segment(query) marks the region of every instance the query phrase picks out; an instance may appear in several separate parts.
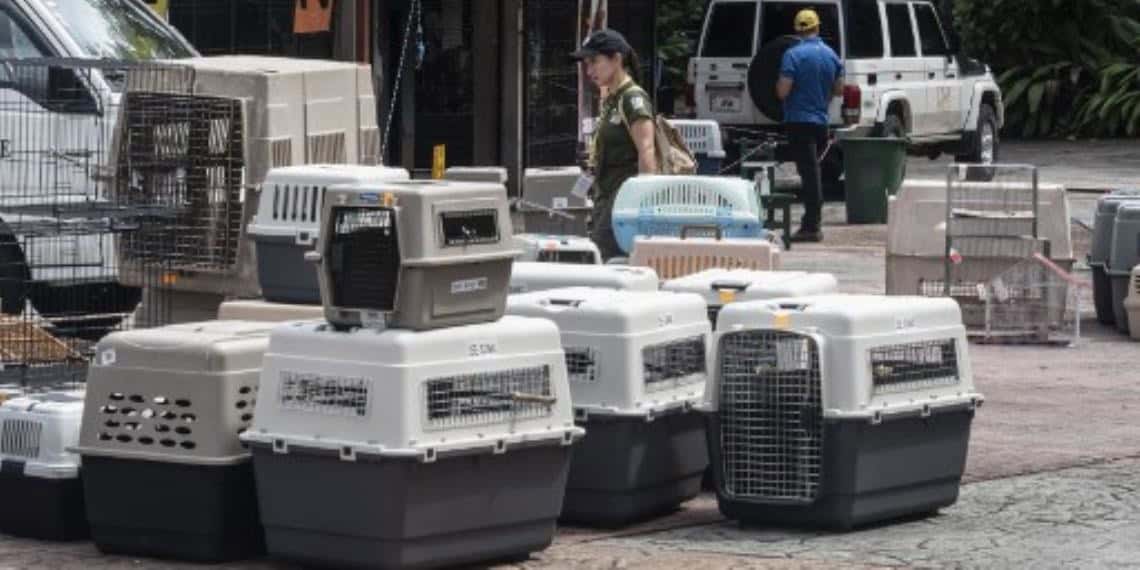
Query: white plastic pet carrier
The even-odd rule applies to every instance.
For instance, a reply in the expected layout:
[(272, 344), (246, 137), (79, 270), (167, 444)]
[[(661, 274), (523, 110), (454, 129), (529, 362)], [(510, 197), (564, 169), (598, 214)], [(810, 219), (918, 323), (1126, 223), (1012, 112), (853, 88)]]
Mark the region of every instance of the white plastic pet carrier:
[(219, 307), (217, 319), (227, 321), (281, 322), (307, 320), (324, 320), (323, 306), (319, 304), (306, 304), (274, 303), (261, 300), (235, 300), (222, 303)]
[(584, 433), (574, 425), (564, 359), (557, 328), (549, 321), (508, 316), (494, 322), (423, 331), (360, 329), (341, 332), (326, 324), (294, 323), (275, 329), (265, 361), (255, 427), (242, 436), (254, 453), (261, 510), (271, 555), (316, 565), (392, 568), (467, 564), (524, 554), (550, 545), (562, 503), (572, 443)]
[(517, 234), (514, 239), (523, 252), (518, 261), (597, 265), (602, 264), (601, 253), (596, 244), (588, 238), (575, 236), (535, 234)]
[(320, 303), (319, 283), (316, 268), (304, 260), (304, 254), (312, 250), (320, 234), (320, 219), (325, 194), (330, 186), (342, 184), (371, 184), (410, 179), (406, 169), (377, 166), (337, 165), (324, 164), (286, 167), (271, 170), (261, 188), (257, 212), (247, 231), (255, 243), (259, 283), (264, 299), (275, 302), (302, 303)]
[(703, 399), (707, 368), (706, 353), (711, 334), (703, 299), (696, 295), (655, 292), (617, 291), (587, 288), (567, 288), (510, 296), (507, 313), (548, 319), (559, 325), (576, 418), (589, 434), (575, 450), (562, 517), (563, 521), (612, 526), (667, 512), (699, 493), (702, 474), (708, 462), (703, 419), (691, 409)]
[(720, 507), (729, 518), (785, 524), (803, 524), (845, 528), (888, 519), (934, 511), (956, 501), (967, 454), (971, 420), (983, 397), (974, 390), (965, 329), (957, 303), (949, 299), (834, 295), (730, 304), (722, 311), (716, 341), (716, 364), (708, 392), (710, 450)]
[(104, 552), (204, 561), (234, 560), (256, 555), (263, 551), (263, 535), (257, 512), (250, 453), (243, 448), (237, 436), (252, 425), (262, 361), (273, 324), (238, 321), (212, 321), (114, 333), (100, 341), (88, 378), (87, 398), (78, 452), (82, 453), (88, 518), (96, 545)]
[(736, 302), (837, 293), (838, 283), (833, 274), (792, 271), (757, 271), (741, 269), (719, 269), (710, 269), (683, 277), (662, 282), (662, 289), (667, 291), (697, 293), (707, 301), (709, 319), (718, 330), (717, 317), (723, 306)]
[(670, 119), (669, 123), (676, 129), (689, 149), (697, 160), (697, 173), (703, 175), (715, 175), (719, 174), (726, 152), (723, 145), (719, 122), (711, 120)]
[(738, 238), (758, 238), (764, 235), (760, 201), (751, 182), (739, 178), (700, 176), (637, 176), (629, 179), (623, 184), (614, 201), (612, 219), (614, 234), (618, 244), (626, 253), (631, 252), (635, 236), (668, 236), (679, 237), (683, 228), (691, 226), (715, 226), (723, 237)]
[(0, 407), (0, 491), (5, 498), (4, 508), (0, 510), (0, 532), (18, 536), (50, 540), (70, 540), (84, 538), (88, 533), (80, 475), (79, 457), (68, 450), (78, 442), (85, 395), (80, 391), (40, 393), (6, 400)]
[(503, 315), (512, 260), (516, 256), (504, 186), (498, 184), (439, 181), (410, 181), (333, 187), (327, 193), (319, 249), (307, 256), (319, 263), (322, 298), (328, 321), (339, 327), (382, 325), (419, 330), (494, 320)]
[(510, 280), (510, 293), (521, 293), (568, 287), (593, 287), (611, 289), (646, 291), (655, 291), (659, 289), (659, 280), (656, 273), (650, 268), (613, 265), (581, 265), (517, 261), (513, 265)]
[(482, 182), (506, 185), (508, 181), (508, 172), (506, 168), (500, 167), (450, 167), (445, 170), (444, 175), (444, 179), (453, 181), (464, 182)]
[(674, 279), (712, 268), (757, 270), (764, 271), (780, 269), (780, 246), (767, 240), (695, 237), (688, 237), (683, 229), (681, 237), (636, 237), (630, 260), (630, 265), (651, 267), (656, 270), (661, 279)]

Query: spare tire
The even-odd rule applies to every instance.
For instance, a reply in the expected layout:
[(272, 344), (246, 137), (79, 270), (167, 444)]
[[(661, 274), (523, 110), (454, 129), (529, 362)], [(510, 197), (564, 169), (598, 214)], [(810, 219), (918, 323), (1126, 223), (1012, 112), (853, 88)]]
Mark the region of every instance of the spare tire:
[(753, 58), (749, 66), (747, 80), (750, 97), (755, 107), (768, 118), (779, 123), (783, 118), (783, 105), (776, 93), (776, 85), (779, 78), (783, 57), (787, 50), (799, 43), (800, 39), (795, 36), (783, 36), (769, 42), (759, 49)]

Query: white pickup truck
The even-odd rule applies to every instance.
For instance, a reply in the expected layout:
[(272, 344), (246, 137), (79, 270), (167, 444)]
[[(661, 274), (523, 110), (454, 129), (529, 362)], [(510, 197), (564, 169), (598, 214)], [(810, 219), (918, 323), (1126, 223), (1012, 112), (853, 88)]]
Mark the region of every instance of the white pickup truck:
[(198, 54), (184, 38), (139, 0), (3, 0), (0, 4), (0, 306), (5, 314), (23, 314), (29, 300), (36, 313), (48, 318), (62, 334), (99, 336), (139, 304), (140, 290), (118, 284), (113, 235), (105, 227), (111, 220), (74, 212), (88, 206), (97, 213), (99, 200), (106, 200), (104, 168), (108, 165), (123, 76), (112, 69), (78, 64), (51, 66), (29, 61), (44, 58), (127, 61), (192, 57)]
[[(1001, 92), (988, 67), (961, 55), (954, 39), (946, 33), (935, 5), (925, 0), (712, 0), (708, 8), (697, 56), (690, 61), (689, 80), (693, 86), (698, 118), (717, 120), (725, 132), (726, 148), (732, 155), (736, 142), (749, 133), (778, 131), (783, 109), (774, 92), (782, 55), (793, 42), (793, 20), (797, 11), (811, 6), (821, 15), (821, 37), (845, 62), (847, 84), (842, 98), (834, 99), (831, 111), (832, 128), (849, 130), (853, 135), (906, 136), (913, 154), (933, 157), (951, 153), (961, 162), (989, 164), (998, 160), (1000, 131), (1004, 118)], [(824, 187), (841, 172), (834, 161), (824, 164)]]

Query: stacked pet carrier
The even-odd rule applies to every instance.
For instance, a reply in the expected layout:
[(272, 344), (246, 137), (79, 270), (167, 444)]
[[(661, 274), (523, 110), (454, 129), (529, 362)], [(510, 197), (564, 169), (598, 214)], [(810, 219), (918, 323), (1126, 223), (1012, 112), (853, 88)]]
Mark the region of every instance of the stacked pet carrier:
[(587, 220), (591, 208), (584, 194), (578, 195), (573, 191), (582, 174), (580, 167), (567, 167), (528, 168), (524, 173), (522, 200), (518, 201), (518, 209), (523, 217), (523, 225), (527, 232), (572, 236), (585, 236), (587, 232)]
[(738, 178), (689, 176), (638, 176), (630, 179), (623, 184), (615, 200), (612, 215), (613, 230), (619, 246), (628, 253), (633, 251), (635, 236), (665, 236), (680, 237), (683, 228), (690, 226), (710, 227), (718, 230), (718, 235), (731, 238), (761, 238), (764, 234), (760, 204), (752, 183)]
[(1140, 261), (1140, 201), (1123, 203), (1118, 209), (1113, 227), (1110, 254), (1105, 269), (1111, 290), (1113, 319), (1118, 330), (1127, 334), (1131, 327), (1140, 329), (1140, 322), (1131, 322), (1125, 303), (1131, 283), (1132, 270)]
[(712, 268), (760, 270), (775, 270), (780, 268), (780, 247), (766, 240), (722, 238), (718, 229), (715, 238), (691, 237), (687, 235), (691, 228), (683, 228), (679, 238), (667, 237), (636, 237), (630, 260), (630, 265), (651, 267), (656, 270), (661, 279), (674, 279)]
[(307, 305), (287, 303), (275, 303), (262, 300), (233, 300), (224, 302), (218, 308), (217, 319), (225, 321), (280, 322), (303, 320), (324, 320), (324, 310), (321, 305)]
[(1132, 202), (1140, 203), (1140, 190), (1117, 190), (1098, 199), (1094, 222), (1093, 237), (1088, 261), (1093, 277), (1094, 302), (1098, 321), (1102, 324), (1110, 325), (1115, 323), (1111, 281), (1108, 276), (1107, 267), (1114, 241), (1113, 236), (1117, 212), (1123, 204)]
[(261, 187), (257, 213), (247, 231), (256, 245), (258, 280), (264, 299), (273, 302), (316, 304), (320, 302), (319, 285), (315, 268), (304, 260), (304, 254), (312, 250), (320, 232), (320, 217), (324, 197), (330, 186), (354, 183), (377, 183), (396, 180), (409, 180), (408, 172), (403, 169), (377, 166), (337, 165), (310, 165), (279, 168), (270, 171)]
[(964, 328), (958, 306), (947, 298), (839, 296), (736, 303), (723, 310), (716, 342), (717, 360), (708, 392), (709, 444), (720, 511), (730, 518), (754, 522), (843, 528), (935, 511), (956, 501), (967, 455), (971, 421), (982, 398), (974, 389)]
[(706, 375), (706, 348), (711, 334), (703, 300), (698, 295), (573, 288), (510, 296), (508, 313), (548, 319), (559, 325), (577, 423), (586, 428), (587, 438), (575, 449), (562, 514), (563, 521), (606, 526), (619, 525), (670, 511), (698, 493), (707, 458), (703, 419), (691, 409), (703, 398)]
[(506, 185), (508, 181), (508, 173), (506, 169), (502, 167), (450, 167), (445, 170), (444, 179), (459, 182), (479, 182)]
[(523, 252), (517, 260), (529, 262), (566, 263), (571, 264), (600, 265), (602, 262), (600, 250), (594, 242), (588, 238), (575, 236), (531, 234), (515, 234), (515, 241)]
[(510, 280), (510, 294), (522, 293), (569, 287), (591, 287), (609, 289), (648, 291), (655, 291), (659, 289), (660, 282), (656, 272), (652, 268), (615, 265), (580, 265), (518, 261), (513, 264)]
[(664, 282), (661, 288), (666, 291), (694, 293), (700, 295), (706, 300), (709, 319), (715, 328), (720, 329), (717, 323), (718, 316), (724, 306), (739, 301), (749, 301), (828, 294), (838, 292), (838, 282), (832, 274), (794, 271), (757, 271), (738, 269), (711, 269)]
[(330, 188), (326, 197), (318, 252), (309, 256), (318, 261), (326, 321), (290, 323), (274, 330), (264, 365), (254, 427), (241, 437), (252, 449), (268, 550), (273, 556), (321, 566), (395, 568), (458, 565), (523, 555), (550, 545), (564, 495), (572, 443), (584, 432), (574, 424), (565, 361), (556, 325), (541, 319), (503, 317), (513, 251), (505, 191), (501, 184), (446, 182), (394, 182), (357, 187)]
[(688, 148), (697, 160), (697, 174), (713, 176), (721, 173), (721, 166), (727, 154), (723, 145), (719, 122), (711, 120), (694, 120), (672, 119), (668, 122), (678, 131)]
[(258, 382), (270, 326), (259, 323), (228, 321), (177, 325), (111, 334), (101, 342), (90, 372), (78, 451), (82, 456), (87, 515), (96, 546), (103, 552), (200, 561), (224, 561), (256, 556), (264, 551), (263, 531), (259, 520), (251, 458), (237, 437), (251, 425), (259, 391)]
[(85, 538), (88, 534), (80, 472), (79, 458), (68, 450), (78, 441), (84, 402), (83, 392), (46, 392), (9, 399), (0, 404), (0, 495), (5, 496), (4, 507), (0, 511), (0, 532), (18, 536), (51, 540), (71, 540)]

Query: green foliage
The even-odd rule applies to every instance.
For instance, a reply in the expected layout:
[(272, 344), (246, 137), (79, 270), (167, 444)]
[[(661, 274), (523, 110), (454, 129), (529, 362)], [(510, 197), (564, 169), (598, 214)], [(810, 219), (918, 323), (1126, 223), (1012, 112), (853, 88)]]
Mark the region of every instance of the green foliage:
[(703, 21), (706, 0), (658, 0), (657, 11), (658, 41), (658, 57), (662, 61), (664, 69), (662, 84), (672, 86), (676, 94), (684, 91), (689, 58), (694, 54)]
[(1002, 87), (1007, 115), (1006, 133), (1028, 137), (1060, 135), (1112, 136), (1140, 134), (1140, 0), (954, 0), (954, 14), (965, 52), (993, 66)]

